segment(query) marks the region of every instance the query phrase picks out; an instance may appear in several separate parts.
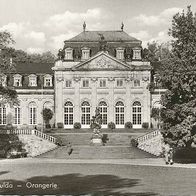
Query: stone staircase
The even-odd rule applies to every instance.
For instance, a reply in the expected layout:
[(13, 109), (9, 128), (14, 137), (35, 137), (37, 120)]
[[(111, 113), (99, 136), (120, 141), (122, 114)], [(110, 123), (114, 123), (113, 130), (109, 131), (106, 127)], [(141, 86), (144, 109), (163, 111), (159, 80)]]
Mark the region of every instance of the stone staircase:
[[(137, 133), (103, 133), (102, 132), (105, 143), (104, 141), (104, 146), (92, 146), (90, 141), (91, 141), (92, 134), (91, 132), (81, 133), (75, 133), (71, 132), (67, 133), (60, 133), (56, 132), (58, 133), (52, 133), (52, 136), (58, 139), (59, 137), (65, 146), (59, 147), (49, 152), (44, 153), (38, 156), (40, 158), (49, 158), (82, 159), (125, 159), (148, 158), (154, 158), (155, 156), (139, 149), (131, 146), (131, 140), (132, 138), (136, 138), (144, 134), (143, 132)], [(68, 142), (70, 142), (72, 146), (73, 151), (70, 156), (69, 154), (68, 156), (68, 150), (66, 146)]]
[(56, 142), (56, 138), (54, 137), (37, 130), (31, 129), (15, 129), (13, 130), (2, 130), (0, 133), (5, 134), (14, 134), (18, 135), (19, 140), (23, 142), (24, 148), (28, 154), (26, 155), (29, 157), (34, 157), (49, 151), (53, 150), (57, 148)]
[(37, 156), (40, 158), (47, 158), (76, 159), (131, 159), (150, 158), (154, 158), (155, 156), (145, 152), (133, 147), (127, 146), (85, 146), (81, 145), (79, 146), (72, 146), (73, 150), (71, 154), (69, 156), (68, 154), (68, 150), (66, 146), (63, 146), (56, 149), (52, 151), (44, 153), (44, 154)]
[(138, 144), (137, 148), (138, 147), (141, 150), (154, 155), (156, 156), (160, 156), (162, 153), (163, 149), (165, 145), (163, 141), (163, 138), (161, 133), (160, 130), (154, 130), (156, 131), (152, 131), (141, 136), (137, 138)]

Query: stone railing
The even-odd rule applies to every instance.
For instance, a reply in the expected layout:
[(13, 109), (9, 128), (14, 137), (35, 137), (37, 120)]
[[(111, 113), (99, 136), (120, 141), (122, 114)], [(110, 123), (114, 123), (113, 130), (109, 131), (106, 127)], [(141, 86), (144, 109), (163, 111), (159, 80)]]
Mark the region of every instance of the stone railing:
[(139, 149), (154, 155), (156, 156), (160, 156), (162, 153), (163, 141), (161, 133), (159, 130), (155, 130), (157, 131), (152, 131), (144, 135), (137, 138), (138, 144), (138, 146), (137, 146)]
[(17, 129), (13, 130), (3, 130), (2, 133), (12, 134), (21, 135), (36, 135), (36, 136), (49, 141), (53, 143), (56, 143), (56, 138), (52, 136), (46, 134), (42, 132), (37, 130), (23, 129)]
[(161, 135), (161, 132), (158, 130), (154, 130), (156, 131), (152, 131), (148, 133), (146, 133), (146, 134), (141, 136), (137, 138), (137, 140), (139, 144), (151, 139), (159, 135)]

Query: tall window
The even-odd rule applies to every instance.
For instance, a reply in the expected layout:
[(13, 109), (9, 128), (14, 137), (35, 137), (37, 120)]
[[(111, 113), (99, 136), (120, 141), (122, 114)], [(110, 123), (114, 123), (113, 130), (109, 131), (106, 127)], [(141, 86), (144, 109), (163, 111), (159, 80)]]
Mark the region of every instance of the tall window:
[(133, 114), (133, 125), (141, 125), (141, 103), (137, 101), (133, 103), (133, 112), (132, 110)]
[(14, 107), (14, 124), (18, 125), (21, 124), (21, 108), (19, 107)]
[(84, 101), (81, 106), (82, 113), (81, 120), (82, 125), (90, 125), (90, 106), (89, 102), (85, 101)]
[(70, 80), (66, 80), (65, 83), (65, 87), (68, 88), (72, 87), (72, 81)]
[(124, 125), (124, 105), (122, 101), (118, 101), (116, 104), (115, 108), (116, 118), (115, 117), (116, 121), (116, 125)]
[(29, 104), (29, 117), (30, 125), (36, 125), (37, 123), (37, 107), (35, 103), (33, 102)]
[(100, 87), (102, 88), (106, 87), (106, 79), (100, 79)]
[(117, 87), (123, 87), (123, 79), (117, 79), (116, 84)]
[(89, 87), (89, 79), (84, 79), (82, 82), (82, 87), (87, 88)]
[(140, 87), (140, 80), (139, 79), (135, 79), (134, 82), (134, 87)]
[(106, 102), (102, 101), (99, 103), (100, 112), (102, 119), (102, 123), (103, 125), (107, 125), (107, 106)]
[(5, 125), (6, 123), (6, 109), (4, 105), (0, 105), (0, 125)]
[(68, 60), (72, 60), (73, 58), (73, 49), (72, 48), (69, 48), (65, 49), (65, 59)]
[(67, 125), (73, 125), (73, 104), (69, 101), (65, 103), (64, 108), (64, 124)]

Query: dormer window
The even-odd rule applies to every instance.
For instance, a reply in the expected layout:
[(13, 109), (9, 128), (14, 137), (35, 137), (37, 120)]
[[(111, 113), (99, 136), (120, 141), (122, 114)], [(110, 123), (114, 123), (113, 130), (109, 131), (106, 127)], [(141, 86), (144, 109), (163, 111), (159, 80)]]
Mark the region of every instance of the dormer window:
[(71, 48), (66, 48), (65, 51), (65, 60), (73, 60), (73, 49)]
[(29, 76), (29, 86), (33, 87), (36, 86), (37, 86), (37, 76), (33, 74)]
[(51, 87), (52, 85), (52, 76), (50, 75), (45, 75), (44, 78), (44, 86), (47, 87)]
[(141, 60), (141, 48), (134, 48), (133, 51), (133, 59)]
[(123, 60), (124, 58), (124, 48), (117, 48), (116, 51), (116, 58), (120, 60)]
[(0, 77), (0, 86), (4, 86), (5, 88), (7, 81), (7, 76), (3, 74), (1, 74)]
[(14, 85), (15, 87), (19, 87), (22, 86), (22, 76), (18, 74), (17, 74), (13, 76), (14, 78)]
[(90, 49), (88, 48), (82, 48), (82, 60), (85, 60), (89, 59), (90, 55)]

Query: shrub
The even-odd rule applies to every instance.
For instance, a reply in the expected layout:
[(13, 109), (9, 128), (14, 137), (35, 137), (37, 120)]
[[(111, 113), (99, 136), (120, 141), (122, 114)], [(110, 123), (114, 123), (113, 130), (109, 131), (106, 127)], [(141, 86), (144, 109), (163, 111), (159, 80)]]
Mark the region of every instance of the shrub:
[(132, 123), (130, 122), (126, 122), (125, 124), (125, 128), (130, 129), (132, 128)]
[(41, 113), (45, 122), (46, 125), (48, 125), (50, 120), (52, 119), (53, 115), (53, 111), (49, 108), (45, 108), (41, 111), (43, 112)]
[(58, 128), (63, 128), (63, 123), (62, 122), (58, 122), (57, 125)]
[(138, 146), (138, 142), (137, 139), (131, 139), (131, 146), (136, 147)]
[(108, 134), (103, 134), (102, 141), (104, 145), (108, 142), (106, 141), (109, 141)]
[(108, 124), (108, 128), (111, 129), (115, 129), (116, 127), (114, 122), (109, 122)]
[(45, 126), (48, 130), (49, 128), (50, 130), (51, 126), (50, 124), (46, 124)]
[(147, 129), (149, 128), (149, 123), (147, 122), (143, 122), (142, 124), (142, 128)]
[(56, 138), (56, 140), (55, 144), (59, 146), (63, 146), (64, 145), (62, 140), (60, 138)]
[(79, 122), (75, 122), (74, 124), (74, 128), (77, 129), (81, 129), (81, 123)]

